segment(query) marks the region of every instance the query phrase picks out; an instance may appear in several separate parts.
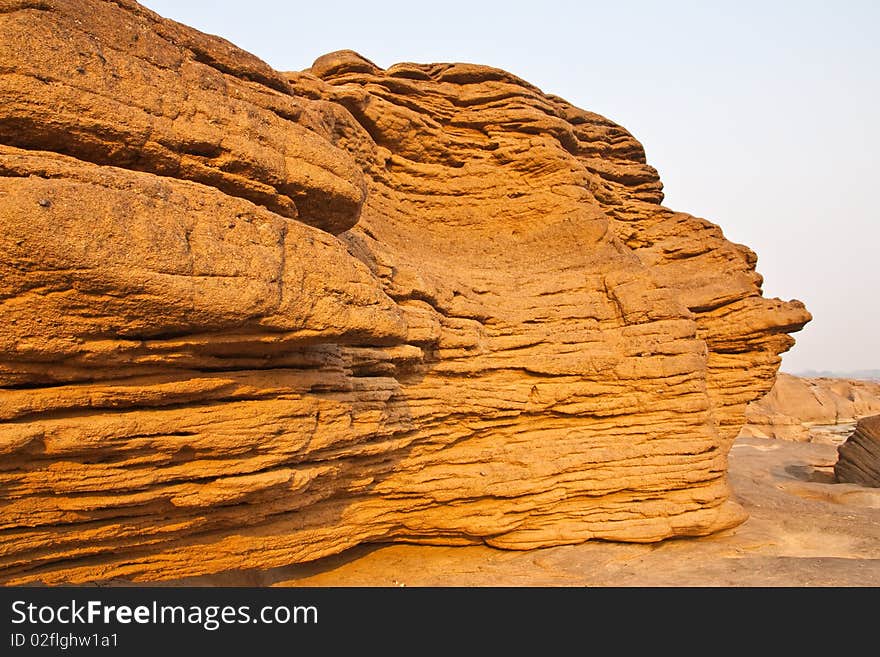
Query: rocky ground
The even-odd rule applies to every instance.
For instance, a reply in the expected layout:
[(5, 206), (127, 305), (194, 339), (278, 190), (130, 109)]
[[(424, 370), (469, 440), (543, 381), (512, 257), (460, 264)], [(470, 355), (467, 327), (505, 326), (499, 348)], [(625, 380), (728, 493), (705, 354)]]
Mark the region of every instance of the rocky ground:
[(482, 546), (440, 547), (410, 545), (364, 546), (317, 562), (262, 572), (239, 572), (182, 581), (174, 584), (318, 586), (861, 586), (880, 586), (880, 489), (833, 483), (832, 469), (838, 455), (833, 445), (741, 437), (735, 442), (730, 454), (730, 478), (736, 498), (749, 513), (749, 519), (739, 527), (710, 537), (669, 540), (649, 545), (597, 542), (527, 551), (504, 551)]

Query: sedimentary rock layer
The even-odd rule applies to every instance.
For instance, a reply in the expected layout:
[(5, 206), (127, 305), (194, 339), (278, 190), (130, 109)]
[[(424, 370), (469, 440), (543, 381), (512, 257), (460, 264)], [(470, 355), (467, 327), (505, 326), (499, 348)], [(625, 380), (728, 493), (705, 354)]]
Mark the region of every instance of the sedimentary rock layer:
[(835, 476), (838, 482), (858, 484), (863, 486), (880, 487), (880, 415), (874, 415), (860, 420), (857, 424), (855, 431), (849, 437), (838, 449), (838, 460), (834, 467)]
[(830, 378), (802, 378), (780, 372), (771, 391), (761, 399), (750, 404), (746, 410), (746, 423), (740, 435), (808, 442), (831, 442), (838, 444), (850, 433), (857, 420), (880, 412), (880, 382)]
[(465, 64), (399, 64), (384, 70), (351, 51), (325, 55), (306, 72), (281, 74), (223, 40), (165, 20), (129, 0), (0, 1), (0, 542), (0, 581), (8, 584), (171, 579), (240, 568), (265, 568), (315, 559), (363, 542), (480, 543), (517, 549), (601, 539), (647, 542), (712, 532), (741, 522), (743, 515), (729, 497), (725, 460), (747, 404), (770, 390), (782, 353), (809, 317), (802, 304), (762, 298), (755, 253), (725, 240), (718, 226), (662, 206), (662, 183), (636, 140), (624, 129), (500, 70)]

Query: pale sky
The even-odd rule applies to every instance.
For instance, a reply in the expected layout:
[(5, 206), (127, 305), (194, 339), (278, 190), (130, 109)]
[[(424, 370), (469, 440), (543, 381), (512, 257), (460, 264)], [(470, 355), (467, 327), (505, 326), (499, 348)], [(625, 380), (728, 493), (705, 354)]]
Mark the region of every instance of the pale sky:
[(667, 194), (663, 205), (719, 223), (728, 238), (748, 245), (758, 254), (758, 269), (765, 277), (764, 295), (803, 300), (815, 318), (797, 337), (797, 345), (784, 357), (783, 370), (794, 372), (810, 369), (839, 371), (880, 368), (880, 232), (878, 167), (880, 151), (880, 2), (873, 0), (837, 2), (582, 0), (395, 2), (376, 0), (358, 2), (259, 0), (143, 0), (143, 4), (163, 15), (229, 40), (281, 70), (302, 70), (325, 52), (352, 48), (384, 68), (396, 62), (471, 62), (501, 67), (556, 95), (623, 125), (644, 144), (649, 162), (659, 170)]

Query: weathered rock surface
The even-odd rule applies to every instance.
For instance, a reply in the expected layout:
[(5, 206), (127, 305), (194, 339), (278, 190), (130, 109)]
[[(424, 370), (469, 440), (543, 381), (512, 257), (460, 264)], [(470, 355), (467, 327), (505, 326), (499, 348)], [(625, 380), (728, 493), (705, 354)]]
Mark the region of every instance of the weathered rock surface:
[(748, 404), (770, 390), (783, 352), (809, 317), (801, 303), (762, 298), (754, 252), (727, 241), (712, 223), (662, 207), (662, 186), (638, 142), (624, 129), (496, 69), (465, 64), (398, 64), (384, 71), (350, 51), (323, 56), (308, 72), (281, 74), (225, 41), (163, 19), (129, 0), (0, 0), (0, 575), (2, 583), (166, 580), (242, 568), (261, 569), (315, 559), (366, 542), (482, 543), (516, 550), (600, 539), (642, 542), (711, 533), (743, 521), (744, 513), (729, 497), (726, 457)]
[(449, 547), (419, 545), (364, 546), (314, 562), (263, 571), (238, 571), (163, 583), (157, 585), (296, 586), (787, 586), (880, 586), (880, 489), (834, 482), (833, 466), (837, 458), (836, 446), (758, 438), (738, 438), (731, 449), (728, 472), (734, 496), (749, 514), (748, 520), (736, 528), (700, 538), (666, 541), (649, 545), (600, 541), (520, 552), (494, 550), (485, 546)]
[(855, 430), (838, 449), (838, 458), (834, 470), (837, 481), (873, 487), (880, 487), (880, 414), (858, 420)]
[(831, 378), (803, 378), (780, 372), (772, 389), (765, 397), (750, 404), (746, 410), (746, 423), (740, 435), (810, 442), (822, 442), (838, 445), (854, 430), (857, 419), (880, 413), (880, 386), (879, 382)]

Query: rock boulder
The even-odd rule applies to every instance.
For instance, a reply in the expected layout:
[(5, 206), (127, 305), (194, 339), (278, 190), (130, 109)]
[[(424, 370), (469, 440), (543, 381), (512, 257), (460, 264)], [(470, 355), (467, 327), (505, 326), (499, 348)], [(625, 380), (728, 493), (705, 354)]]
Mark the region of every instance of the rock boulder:
[(400, 541), (523, 549), (597, 539), (644, 542), (715, 532), (743, 521), (726, 481), (727, 452), (743, 421), (745, 406), (769, 391), (791, 336), (810, 319), (802, 303), (763, 298), (754, 252), (726, 240), (717, 225), (662, 206), (662, 185), (638, 141), (625, 129), (497, 69), (467, 64), (399, 64), (384, 70), (349, 50), (323, 56), (306, 72), (282, 73), (220, 39), (168, 21), (129, 0), (3, 0), (0, 5), (0, 581), (6, 584), (167, 580), (242, 568), (267, 568), (315, 559), (364, 542)]
[(849, 483), (880, 488), (880, 415), (874, 415), (860, 420), (851, 436), (838, 449), (838, 459), (834, 469), (836, 480), (841, 483)]

